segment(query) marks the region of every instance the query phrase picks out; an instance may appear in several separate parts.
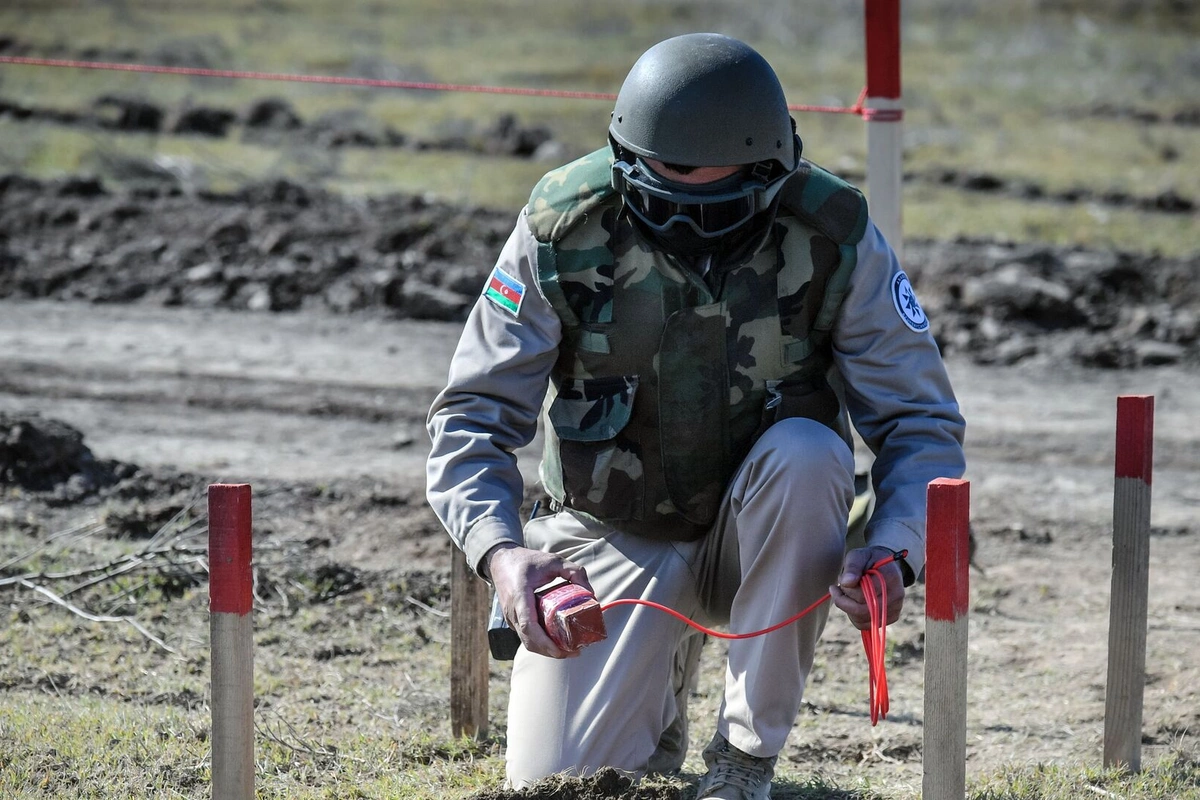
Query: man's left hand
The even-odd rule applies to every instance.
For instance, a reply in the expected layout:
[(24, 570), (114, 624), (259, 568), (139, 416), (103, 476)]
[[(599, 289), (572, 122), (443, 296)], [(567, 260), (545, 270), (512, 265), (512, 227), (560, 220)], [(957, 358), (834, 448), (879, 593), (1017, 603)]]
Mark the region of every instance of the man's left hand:
[[(861, 581), (863, 573), (874, 564), (891, 556), (893, 552), (884, 547), (867, 547), (850, 551), (846, 556), (837, 584), (829, 588), (833, 604), (845, 612), (854, 626), (861, 630), (869, 629), (870, 617)], [(892, 624), (899, 619), (905, 596), (902, 567), (897, 562), (892, 561), (878, 568), (886, 583), (886, 596), (887, 624)]]

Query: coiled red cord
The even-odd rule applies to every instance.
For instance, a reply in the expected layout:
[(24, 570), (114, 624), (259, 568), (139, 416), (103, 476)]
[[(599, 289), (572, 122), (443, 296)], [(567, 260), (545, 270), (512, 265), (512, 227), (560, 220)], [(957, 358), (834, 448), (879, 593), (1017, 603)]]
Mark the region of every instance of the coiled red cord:
[(868, 629), (860, 631), (869, 671), (869, 705), (871, 722), (874, 727), (880, 718), (886, 718), (889, 707), (889, 700), (885, 666), (886, 654), (887, 594), (886, 583), (878, 567), (897, 558), (893, 556), (874, 565), (863, 573), (860, 582), (870, 617)]
[[(901, 551), (872, 564), (863, 572), (860, 582), (870, 617), (869, 629), (860, 631), (869, 671), (869, 698), (870, 718), (873, 726), (882, 718), (886, 718), (889, 707), (889, 701), (885, 667), (887, 613), (886, 582), (879, 568), (907, 556), (907, 551)], [(706, 635), (728, 640), (741, 640), (768, 634), (796, 622), (831, 598), (827, 591), (823, 596), (790, 618), (760, 630), (743, 633), (728, 633), (707, 628), (675, 610), (656, 602), (637, 598), (622, 598), (603, 604), (601, 612), (623, 605), (643, 605), (663, 611)]]

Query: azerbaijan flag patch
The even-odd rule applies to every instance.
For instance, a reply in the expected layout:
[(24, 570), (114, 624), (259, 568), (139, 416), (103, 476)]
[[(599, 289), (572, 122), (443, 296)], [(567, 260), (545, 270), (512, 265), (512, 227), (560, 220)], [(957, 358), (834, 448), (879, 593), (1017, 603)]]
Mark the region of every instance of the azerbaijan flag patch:
[(514, 316), (518, 315), (525, 291), (525, 285), (498, 266), (493, 269), (483, 295), (496, 305), (510, 313)]

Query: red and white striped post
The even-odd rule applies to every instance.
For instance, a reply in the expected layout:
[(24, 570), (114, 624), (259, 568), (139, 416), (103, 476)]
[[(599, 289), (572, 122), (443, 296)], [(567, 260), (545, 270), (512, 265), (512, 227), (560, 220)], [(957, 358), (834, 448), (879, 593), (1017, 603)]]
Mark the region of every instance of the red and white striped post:
[(926, 618), (923, 747), (923, 800), (962, 800), (965, 794), (967, 663), (969, 597), (969, 481), (941, 478), (930, 482), (927, 492)]
[(244, 484), (213, 484), (208, 487), (210, 592), (212, 755), (212, 797), (216, 800), (254, 800), (253, 709), (253, 656), (251, 538), (251, 486)]
[(901, 198), (903, 144), (901, 86), (901, 57), (900, 0), (865, 0), (866, 64), (867, 73), (865, 107), (871, 111), (866, 115), (867, 141), (867, 185), (872, 217), (899, 257), (903, 254)]
[(1103, 760), (1106, 767), (1122, 765), (1136, 772), (1140, 767), (1147, 624), (1154, 397), (1150, 396), (1119, 396), (1117, 402), (1113, 547), (1108, 661)]

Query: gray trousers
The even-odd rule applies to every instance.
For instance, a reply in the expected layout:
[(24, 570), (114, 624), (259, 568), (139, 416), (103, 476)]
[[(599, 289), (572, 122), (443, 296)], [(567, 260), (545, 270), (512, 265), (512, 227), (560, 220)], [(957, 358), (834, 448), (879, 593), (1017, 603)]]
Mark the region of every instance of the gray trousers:
[[(626, 534), (566, 511), (532, 520), (525, 528), (526, 546), (551, 552), (584, 567), (601, 603), (620, 598), (642, 598), (659, 602), (707, 625), (728, 623), (731, 632), (758, 630), (792, 616), (824, 594), (839, 572), (845, 549), (847, 517), (854, 495), (853, 455), (844, 441), (829, 428), (808, 419), (788, 419), (771, 426), (755, 445), (734, 476), (715, 525), (706, 537), (694, 542), (657, 541)], [(605, 613), (608, 639), (585, 648), (577, 658), (557, 660), (519, 650), (513, 665), (507, 736), (507, 777), (518, 788), (552, 773), (586, 774), (606, 765), (637, 774), (672, 771), (682, 765), (688, 745), (686, 700), (694, 683), (703, 636), (666, 613), (642, 606), (621, 606)], [(779, 754), (797, 715), (816, 646), (828, 615), (828, 603), (796, 623), (766, 636), (730, 642), (723, 700), (715, 728), (735, 746), (757, 757)]]

